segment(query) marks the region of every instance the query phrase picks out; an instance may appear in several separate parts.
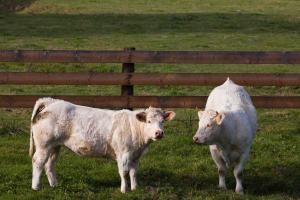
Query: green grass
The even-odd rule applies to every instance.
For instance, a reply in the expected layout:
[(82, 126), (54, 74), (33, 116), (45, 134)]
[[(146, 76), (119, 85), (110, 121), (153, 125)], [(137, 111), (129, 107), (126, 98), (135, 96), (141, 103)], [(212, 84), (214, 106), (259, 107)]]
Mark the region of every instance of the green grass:
[(300, 1), (295, 0), (266, 0), (262, 1), (256, 0), (223, 1), (213, 0), (202, 2), (195, 0), (169, 0), (165, 1), (157, 0), (153, 1), (143, 0), (62, 0), (38, 0), (30, 7), (19, 13), (7, 14), (2, 15), (0, 20), (1, 34), (0, 48), (11, 49), (21, 48), (28, 49), (119, 49), (132, 45), (138, 49), (176, 50), (298, 50), (300, 41), (299, 34), (300, 29), (299, 14)]
[[(64, 148), (57, 166), (59, 182), (57, 189), (50, 188), (44, 175), (42, 179), (42, 189), (37, 192), (31, 190), (31, 161), (27, 155), (29, 139), (30, 109), (0, 109), (0, 199), (243, 199), (300, 199), (300, 138), (299, 109), (289, 110), (259, 110), (259, 130), (254, 141), (249, 161), (246, 166), (244, 181), (246, 192), (244, 198), (233, 192), (235, 182), (232, 173), (228, 173), (228, 192), (217, 189), (218, 176), (216, 168), (210, 156), (208, 147), (192, 145), (191, 139), (197, 128), (196, 111), (191, 109), (176, 109), (177, 116), (175, 121), (166, 124), (166, 139), (151, 145), (148, 153), (143, 157), (139, 171), (139, 190), (124, 195), (119, 192), (120, 182), (115, 162), (102, 158), (96, 159), (79, 157)], [(0, 13), (0, 49), (74, 49), (99, 50), (108, 49), (117, 50), (133, 46), (140, 50), (281, 50), (300, 50), (300, 0), (237, 0), (233, 1), (215, 0), (202, 1), (194, 0), (69, 0), (39, 0), (21, 11), (10, 13), (4, 12)], [(300, 73), (300, 65), (168, 65), (138, 64), (135, 70), (139, 72), (253, 72)], [(0, 94), (81, 95), (120, 95), (120, 86), (28, 86), (0, 85)], [(19, 71), (64, 72), (77, 71), (120, 72), (121, 68), (119, 64), (28, 64), (0, 63), (0, 71)], [(136, 86), (135, 95), (207, 95), (213, 87), (205, 87), (165, 86), (161, 87), (147, 86)], [(251, 95), (300, 95), (300, 87), (246, 87)]]
[[(177, 111), (179, 115), (177, 121), (166, 124), (167, 137), (163, 140), (152, 144), (149, 151), (142, 159), (139, 174), (140, 185), (138, 190), (124, 195), (119, 192), (120, 181), (118, 176), (116, 162), (102, 158), (96, 159), (78, 157), (65, 148), (60, 157), (57, 168), (59, 180), (59, 186), (54, 189), (50, 188), (44, 175), (42, 179), (42, 189), (37, 192), (30, 190), (31, 168), (30, 160), (27, 156), (28, 144), (28, 134), (20, 134), (13, 136), (1, 136), (0, 175), (1, 179), (0, 188), (2, 198), (53, 198), (58, 199), (91, 198), (138, 199), (159, 197), (161, 199), (216, 199), (221, 199), (225, 198), (234, 199), (242, 198), (233, 192), (235, 182), (231, 170), (227, 175), (228, 191), (222, 191), (217, 188), (218, 177), (216, 169), (209, 153), (208, 147), (193, 145), (191, 139), (196, 129), (197, 121), (180, 121), (190, 117), (196, 119), (195, 112), (181, 109)], [(300, 185), (299, 156), (300, 146), (298, 145), (300, 141), (299, 133), (300, 129), (298, 117), (300, 113), (299, 110), (259, 110), (259, 130), (255, 139), (249, 161), (246, 166), (244, 181), (246, 192), (245, 198), (250, 199), (256, 198), (265, 199), (297, 198), (300, 194), (298, 189)], [(20, 123), (24, 122), (28, 126), (28, 120), (31, 110), (16, 110), (24, 115), (18, 118)]]

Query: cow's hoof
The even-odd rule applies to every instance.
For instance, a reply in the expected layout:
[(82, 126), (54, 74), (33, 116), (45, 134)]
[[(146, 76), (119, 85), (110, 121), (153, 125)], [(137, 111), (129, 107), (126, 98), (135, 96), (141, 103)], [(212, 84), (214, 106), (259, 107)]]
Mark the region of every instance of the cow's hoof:
[(136, 190), (136, 187), (132, 187), (131, 190), (132, 191)]
[(236, 190), (235, 192), (240, 195), (244, 195), (244, 194), (243, 190)]
[(123, 193), (123, 194), (127, 192), (127, 188), (121, 188), (121, 193)]
[(227, 190), (227, 187), (224, 185), (219, 185), (218, 188), (222, 190)]
[(32, 190), (33, 190), (37, 191), (41, 188), (37, 186), (37, 187), (32, 186)]
[(57, 183), (53, 184), (49, 184), (51, 185), (49, 186), (53, 188), (57, 186)]

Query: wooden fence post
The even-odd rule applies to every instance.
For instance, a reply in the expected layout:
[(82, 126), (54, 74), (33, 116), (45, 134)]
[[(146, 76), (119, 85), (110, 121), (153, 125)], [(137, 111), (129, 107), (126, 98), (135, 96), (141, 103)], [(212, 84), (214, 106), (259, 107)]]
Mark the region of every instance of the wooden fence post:
[[(121, 95), (124, 96), (133, 96), (134, 92), (133, 84), (132, 86), (130, 83), (130, 75), (128, 74), (127, 75), (128, 84), (126, 85), (122, 85), (121, 90)], [(123, 73), (130, 73), (134, 72), (134, 63), (123, 63), (122, 66), (122, 71)], [(124, 51), (128, 52), (135, 51), (135, 48), (133, 47), (129, 48), (124, 48)], [(126, 109), (132, 110), (131, 106), (130, 108), (129, 105), (129, 98), (127, 98), (127, 105)]]

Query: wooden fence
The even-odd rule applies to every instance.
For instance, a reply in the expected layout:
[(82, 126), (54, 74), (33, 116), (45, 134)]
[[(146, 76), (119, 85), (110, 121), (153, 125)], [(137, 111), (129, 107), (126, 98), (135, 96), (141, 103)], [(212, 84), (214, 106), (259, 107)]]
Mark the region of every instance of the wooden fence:
[[(169, 107), (187, 108), (204, 107), (207, 96), (134, 96), (133, 85), (218, 85), (224, 82), (228, 76), (234, 81), (240, 85), (263, 86), (300, 86), (300, 73), (294, 73), (201, 73), (134, 73), (134, 63), (204, 64), (300, 64), (300, 52), (213, 52), (179, 51), (135, 51), (134, 48), (127, 48), (122, 51), (73, 51), (55, 50), (47, 51), (19, 50), (15, 51), (11, 50), (0, 50), (0, 62), (43, 63), (122, 63), (122, 73), (71, 72), (66, 73), (16, 72), (0, 72), (0, 84), (35, 85), (122, 85), (121, 96), (53, 96), (53, 97), (67, 100), (76, 103), (89, 106), (107, 108), (130, 108), (147, 107), (150, 105), (164, 108)], [(300, 96), (253, 96), (253, 101), (256, 107), (265, 108), (300, 108)], [(0, 107), (32, 107), (37, 98), (42, 96), (16, 95), (0, 95)]]

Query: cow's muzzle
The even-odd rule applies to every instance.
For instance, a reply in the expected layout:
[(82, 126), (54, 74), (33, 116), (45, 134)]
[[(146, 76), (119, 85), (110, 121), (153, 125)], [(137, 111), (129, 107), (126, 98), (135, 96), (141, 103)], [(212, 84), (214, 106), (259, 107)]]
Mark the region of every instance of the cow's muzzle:
[(164, 132), (162, 131), (156, 131), (155, 134), (155, 139), (157, 139), (158, 140), (163, 138), (164, 134)]
[(195, 136), (193, 138), (193, 142), (196, 144), (200, 144), (200, 140), (199, 137)]
[(194, 136), (193, 139), (193, 143), (198, 144), (203, 144), (203, 140), (202, 142), (198, 136)]

